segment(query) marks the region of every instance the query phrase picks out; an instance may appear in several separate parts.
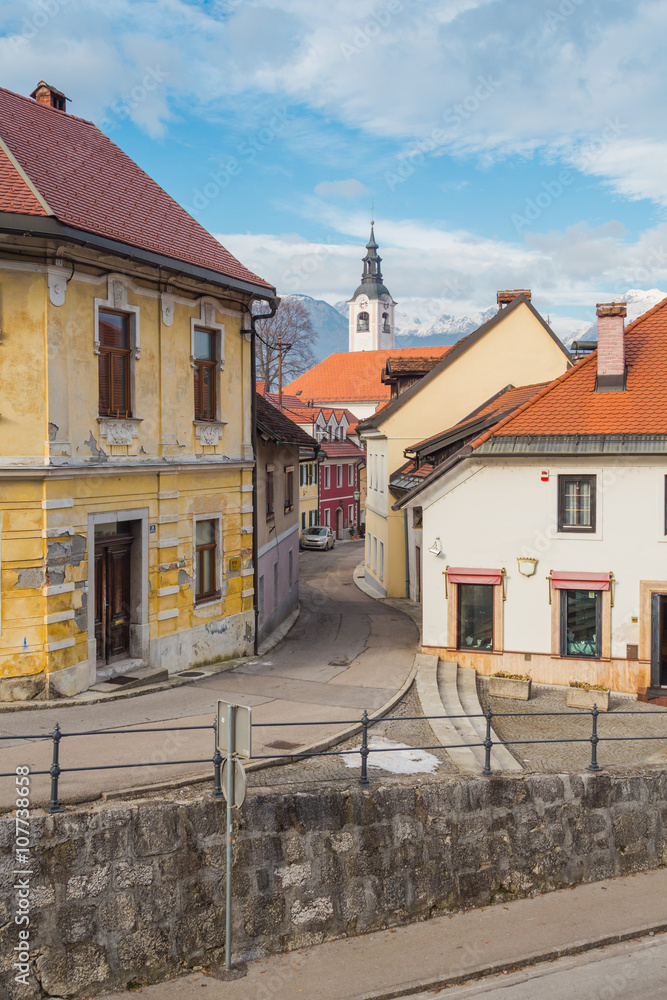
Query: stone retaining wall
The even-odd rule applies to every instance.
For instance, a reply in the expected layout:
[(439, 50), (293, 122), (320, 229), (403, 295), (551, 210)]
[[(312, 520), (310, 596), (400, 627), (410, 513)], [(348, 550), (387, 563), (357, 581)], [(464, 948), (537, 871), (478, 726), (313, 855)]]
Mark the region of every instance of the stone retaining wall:
[[(521, 775), (483, 779), (445, 778), (410, 787), (404, 784), (284, 792), (265, 790), (251, 793), (241, 813), (235, 852), (235, 958), (251, 957), (424, 918), (438, 912), (487, 904), (667, 864), (667, 775), (659, 767), (639, 770), (577, 775)], [(16, 985), (12, 965), (19, 933), (13, 919), (16, 894), (13, 857), (14, 819), (6, 815), (0, 823), (0, 997), (50, 996), (89, 995), (101, 989), (163, 978), (180, 966), (204, 965), (221, 960), (224, 937), (224, 804), (207, 795), (188, 800), (155, 799), (72, 808), (62, 815), (32, 817), (31, 940), (32, 970), (30, 987)]]

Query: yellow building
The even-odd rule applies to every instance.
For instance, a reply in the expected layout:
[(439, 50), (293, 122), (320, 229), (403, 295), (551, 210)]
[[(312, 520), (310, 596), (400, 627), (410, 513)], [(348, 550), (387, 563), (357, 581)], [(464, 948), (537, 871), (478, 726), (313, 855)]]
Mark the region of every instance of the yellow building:
[(58, 93), (41, 83), (33, 100), (0, 90), (0, 556), (1, 560), (0, 701), (73, 695), (103, 679), (144, 666), (175, 673), (192, 665), (251, 652), (254, 643), (252, 359), (249, 312), (253, 300), (272, 302), (276, 290), (244, 268), (94, 126), (59, 109)]
[(404, 371), (407, 388), (400, 392), (400, 379), (394, 379), (393, 398), (375, 414), (359, 423), (358, 430), (367, 447), (367, 478), (365, 580), (379, 596), (404, 597), (411, 593), (406, 553), (409, 529), (404, 511), (391, 509), (401, 494), (391, 495), (389, 478), (405, 463), (404, 452), (419, 441), (457, 423), (483, 402), (507, 386), (522, 386), (554, 379), (566, 371), (571, 362), (568, 352), (532, 305), (529, 292), (498, 292), (499, 310), (493, 318), (453, 346), (434, 364), (428, 358), (428, 374), (415, 378), (415, 371)]

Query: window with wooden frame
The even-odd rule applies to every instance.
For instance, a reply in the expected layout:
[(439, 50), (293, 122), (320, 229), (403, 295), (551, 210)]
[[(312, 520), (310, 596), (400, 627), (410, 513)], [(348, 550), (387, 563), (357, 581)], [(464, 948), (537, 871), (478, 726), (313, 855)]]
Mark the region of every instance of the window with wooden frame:
[(267, 521), (275, 517), (274, 498), (274, 465), (266, 465), (266, 517)]
[(127, 417), (131, 416), (130, 371), (130, 343), (129, 316), (126, 314), (99, 310), (99, 346), (98, 365), (99, 387), (99, 415), (104, 416)]
[(218, 596), (216, 564), (217, 551), (216, 532), (216, 519), (197, 521), (195, 525), (195, 603), (210, 600)]
[(585, 476), (559, 475), (558, 480), (558, 532), (596, 532), (596, 477), (592, 475)]
[(294, 507), (294, 466), (290, 466), (285, 468), (284, 487), (284, 509), (285, 513), (292, 511)]
[(194, 357), (193, 361), (194, 375), (194, 419), (200, 421), (214, 421), (216, 417), (217, 395), (216, 389), (217, 373), (216, 342), (217, 332), (195, 327), (194, 334)]

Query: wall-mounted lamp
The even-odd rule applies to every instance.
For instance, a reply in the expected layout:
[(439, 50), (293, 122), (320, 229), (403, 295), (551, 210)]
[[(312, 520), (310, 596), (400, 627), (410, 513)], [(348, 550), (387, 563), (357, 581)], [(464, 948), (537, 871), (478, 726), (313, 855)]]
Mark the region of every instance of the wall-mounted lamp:
[(428, 550), (431, 554), (437, 555), (441, 554), (442, 550), (441, 542), (439, 538), (440, 537), (436, 537), (433, 543)]
[(517, 557), (518, 569), (521, 574), (527, 577), (534, 575), (537, 566), (538, 560), (534, 558), (524, 557)]

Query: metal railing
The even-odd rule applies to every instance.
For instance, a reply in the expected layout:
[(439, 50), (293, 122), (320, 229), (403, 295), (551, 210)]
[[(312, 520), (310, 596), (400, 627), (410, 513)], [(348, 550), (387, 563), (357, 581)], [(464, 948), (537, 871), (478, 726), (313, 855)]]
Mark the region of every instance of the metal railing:
[[(324, 726), (358, 726), (361, 733), (361, 746), (357, 749), (291, 751), (282, 755), (271, 754), (253, 755), (251, 761), (271, 760), (280, 763), (289, 763), (303, 758), (348, 756), (357, 752), (360, 756), (359, 785), (369, 786), (368, 759), (372, 753), (466, 749), (483, 748), (484, 754), (483, 777), (493, 776), (492, 755), (494, 746), (527, 746), (539, 744), (565, 744), (586, 743), (590, 745), (590, 761), (586, 768), (594, 773), (603, 769), (598, 761), (598, 745), (603, 742), (631, 742), (667, 740), (667, 724), (663, 735), (619, 736), (598, 734), (598, 720), (601, 713), (595, 705), (592, 710), (549, 712), (493, 712), (489, 706), (486, 712), (472, 715), (384, 716), (371, 719), (365, 709), (361, 719), (300, 721), (252, 723), (252, 729), (289, 727)], [(18, 741), (50, 740), (52, 744), (52, 762), (48, 770), (30, 771), (31, 775), (50, 775), (51, 791), (47, 811), (54, 814), (61, 811), (59, 781), (63, 773), (206, 763), (213, 764), (213, 796), (223, 798), (221, 771), (224, 758), (217, 745), (217, 716), (212, 725), (95, 730), (63, 732), (57, 722), (51, 733), (32, 735), (0, 735), (0, 741)], [(60, 761), (61, 740), (85, 736), (133, 735), (133, 734), (199, 731), (213, 731), (214, 752), (211, 758), (123, 763), (62, 767)], [(453, 744), (437, 744), (415, 747), (370, 747), (368, 740), (369, 728), (377, 723), (446, 720), (483, 719), (485, 723), (485, 736), (478, 743), (463, 741)], [(591, 720), (591, 731), (589, 736), (573, 737), (501, 740), (493, 738), (493, 720), (503, 718), (565, 717), (582, 720), (589, 716)], [(641, 720), (642, 714), (635, 711), (616, 711), (604, 714), (608, 720), (629, 715)], [(15, 777), (15, 772), (2, 772), (0, 778)], [(341, 738), (350, 738), (350, 733)]]

